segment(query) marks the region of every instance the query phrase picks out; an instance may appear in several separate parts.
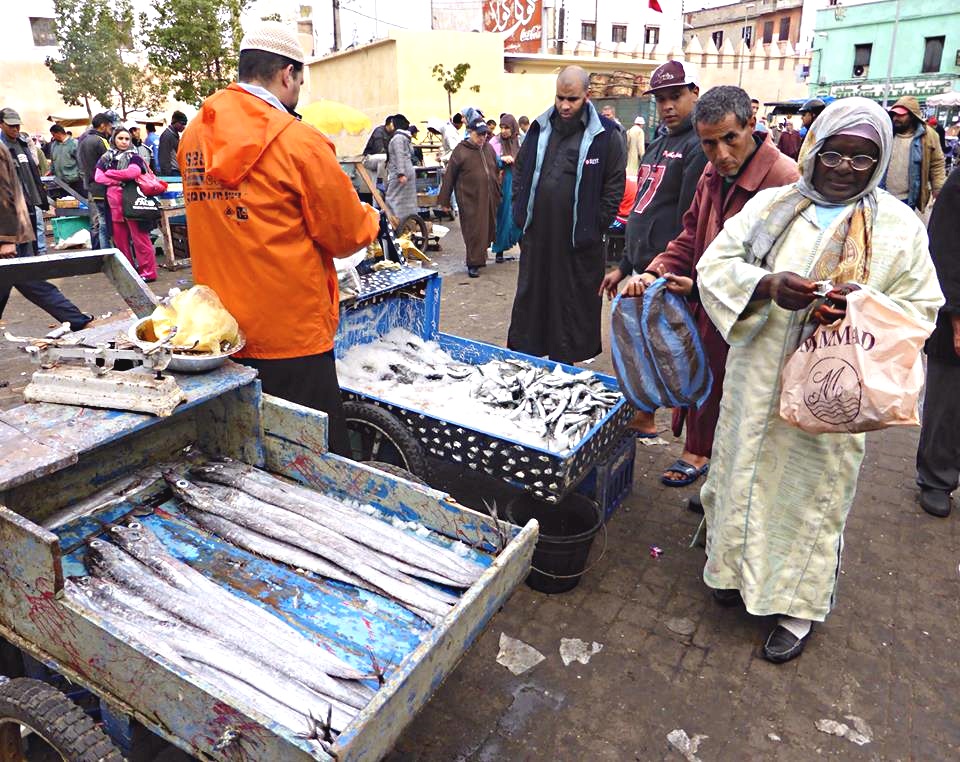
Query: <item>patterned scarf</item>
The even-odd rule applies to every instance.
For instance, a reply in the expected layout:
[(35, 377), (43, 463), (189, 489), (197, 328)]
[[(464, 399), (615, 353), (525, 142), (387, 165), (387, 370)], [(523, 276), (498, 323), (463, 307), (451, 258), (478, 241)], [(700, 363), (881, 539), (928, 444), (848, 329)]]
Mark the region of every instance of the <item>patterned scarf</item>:
[[(869, 277), (872, 248), (872, 230), (876, 207), (862, 198), (855, 203), (827, 241), (820, 256), (811, 270), (811, 278), (815, 280), (828, 280), (836, 284), (851, 282), (865, 283)], [(772, 271), (773, 265), (768, 261), (770, 254), (785, 231), (804, 210), (815, 203), (796, 186), (778, 199), (763, 211), (746, 244), (749, 253), (748, 262)]]
[(122, 170), (127, 168), (131, 160), (138, 155), (134, 146), (123, 151), (115, 147), (107, 150), (104, 155), (104, 161), (108, 169)]
[[(864, 283), (869, 275), (872, 244), (872, 230), (877, 208), (876, 189), (885, 173), (892, 151), (892, 127), (889, 117), (877, 103), (863, 98), (846, 98), (832, 103), (824, 110), (807, 133), (800, 167), (801, 177), (786, 194), (779, 197), (763, 212), (747, 238), (746, 246), (749, 263), (771, 270), (770, 254), (793, 221), (810, 205), (835, 206), (851, 204), (850, 208), (825, 245), (822, 254), (812, 268), (811, 275), (818, 280), (829, 280), (836, 284), (853, 281)], [(867, 125), (880, 137), (880, 158), (866, 187), (857, 195), (838, 203), (827, 200), (813, 187), (812, 180), (817, 156), (828, 138)]]

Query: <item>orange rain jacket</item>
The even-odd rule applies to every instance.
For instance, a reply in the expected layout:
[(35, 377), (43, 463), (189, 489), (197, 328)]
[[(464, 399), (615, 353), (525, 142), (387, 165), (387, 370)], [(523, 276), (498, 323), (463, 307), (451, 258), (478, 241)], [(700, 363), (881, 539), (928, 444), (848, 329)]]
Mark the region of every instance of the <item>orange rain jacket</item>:
[(183, 178), (189, 243), (195, 282), (213, 287), (246, 336), (246, 347), (237, 356), (276, 360), (318, 354), (332, 350), (339, 316), (339, 293), (333, 258), (347, 256), (368, 245), (378, 234), (380, 214), (360, 200), (336, 158), (332, 143), (317, 130), (233, 84), (209, 97), (182, 135), (177, 156)]

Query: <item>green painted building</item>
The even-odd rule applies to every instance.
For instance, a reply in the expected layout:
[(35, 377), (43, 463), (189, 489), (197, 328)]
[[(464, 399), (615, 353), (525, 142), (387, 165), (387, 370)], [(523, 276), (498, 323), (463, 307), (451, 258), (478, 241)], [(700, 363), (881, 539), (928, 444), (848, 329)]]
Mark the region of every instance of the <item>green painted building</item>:
[(960, 90), (960, 0), (899, 0), (899, 20), (894, 44), (893, 37), (898, 0), (884, 0), (860, 5), (838, 5), (817, 11), (809, 80), (811, 95), (830, 95), (837, 97), (862, 96), (883, 101), (892, 51), (893, 59), (887, 95), (890, 103), (903, 95), (913, 95), (923, 103), (930, 96)]

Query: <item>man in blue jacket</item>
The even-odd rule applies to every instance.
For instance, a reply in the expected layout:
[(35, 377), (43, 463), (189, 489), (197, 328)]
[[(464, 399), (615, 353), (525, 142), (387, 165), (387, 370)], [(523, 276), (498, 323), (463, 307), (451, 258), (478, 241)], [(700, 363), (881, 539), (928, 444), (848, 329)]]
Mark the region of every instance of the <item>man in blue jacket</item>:
[(523, 234), (517, 287), (508, 336), (509, 349), (568, 363), (590, 359), (601, 352), (601, 299), (595, 288), (604, 275), (604, 260), (601, 243), (602, 235), (615, 217), (625, 186), (626, 148), (616, 123), (600, 116), (588, 97), (589, 75), (581, 67), (566, 67), (557, 78), (555, 104), (531, 123), (518, 157), (514, 180), (513, 215)]

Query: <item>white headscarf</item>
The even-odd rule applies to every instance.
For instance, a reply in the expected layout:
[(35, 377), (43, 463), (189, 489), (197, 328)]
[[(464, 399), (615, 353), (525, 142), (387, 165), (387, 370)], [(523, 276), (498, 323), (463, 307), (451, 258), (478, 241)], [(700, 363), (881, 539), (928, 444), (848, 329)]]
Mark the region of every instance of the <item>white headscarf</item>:
[[(796, 184), (797, 190), (815, 204), (825, 206), (841, 206), (865, 198), (872, 210), (876, 211), (876, 189), (884, 177), (891, 157), (893, 136), (891, 120), (888, 113), (876, 102), (862, 97), (851, 97), (837, 100), (828, 105), (808, 130), (801, 153), (803, 158), (799, 166), (801, 178)], [(862, 136), (873, 132), (879, 140), (880, 156), (869, 182), (859, 194), (840, 202), (828, 201), (813, 187), (813, 176), (817, 156), (829, 138), (843, 134), (858, 134)]]

